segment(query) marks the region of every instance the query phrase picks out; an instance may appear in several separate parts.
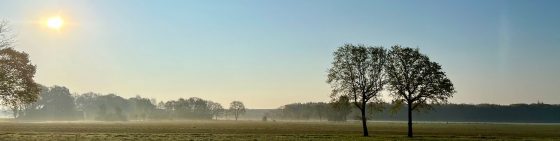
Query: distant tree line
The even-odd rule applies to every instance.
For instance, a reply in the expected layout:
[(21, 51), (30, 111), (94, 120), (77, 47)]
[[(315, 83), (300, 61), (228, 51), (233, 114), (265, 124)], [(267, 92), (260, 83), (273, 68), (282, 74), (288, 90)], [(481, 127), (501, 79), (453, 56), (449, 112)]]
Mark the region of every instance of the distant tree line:
[[(416, 114), (416, 120), (421, 121), (446, 122), (508, 122), (531, 123), (560, 123), (560, 105), (556, 104), (532, 103), (534, 104), (515, 104), (507, 105), (485, 104), (445, 104), (431, 105), (433, 111), (429, 112), (419, 111)], [(338, 115), (333, 113), (339, 113), (332, 107), (332, 103), (313, 102), (307, 103), (298, 103), (288, 104), (276, 109), (272, 110), (271, 118), (289, 120), (325, 120), (325, 116), (328, 121), (344, 121), (345, 119), (354, 120), (360, 120), (361, 114), (358, 108), (351, 106), (347, 110), (344, 115)], [(368, 120), (385, 121), (407, 121), (407, 114), (406, 107), (399, 107), (403, 109), (394, 109), (394, 104), (390, 103), (370, 103), (369, 106), (376, 111), (367, 111), (367, 116)]]
[[(560, 123), (560, 104), (555, 104), (533, 103), (531, 104), (513, 104), (507, 105), (485, 104), (454, 104), (432, 105), (433, 111), (429, 112), (430, 113), (421, 111), (416, 114), (416, 120), (425, 121), (457, 122), (509, 122), (532, 123)], [(389, 110), (373, 115), (374, 119), (385, 120), (392, 120), (401, 121), (406, 119), (406, 115), (405, 110), (400, 110), (397, 112), (391, 113), (394, 111)], [(390, 106), (388, 103), (386, 107)]]
[[(20, 105), (15, 115), (17, 119), (28, 120), (88, 120), (111, 121), (142, 120), (170, 120), (193, 119), (213, 119), (229, 117), (235, 119), (235, 106), (230, 110), (215, 102), (194, 97), (185, 99), (181, 98), (176, 100), (162, 101), (156, 104), (156, 100), (138, 96), (126, 98), (113, 94), (104, 95), (90, 92), (78, 95), (72, 94), (67, 88), (60, 86), (45, 87), (41, 86), (38, 100), (32, 103)], [(431, 105), (433, 111), (429, 112), (416, 111), (416, 120), (421, 121), (452, 122), (523, 122), (546, 123), (560, 123), (560, 105), (555, 105), (539, 103), (531, 104), (515, 104), (507, 105), (485, 104), (437, 104)], [(343, 97), (331, 102), (315, 102), (287, 104), (276, 109), (271, 109), (261, 115), (273, 120), (309, 120), (332, 121), (360, 120), (361, 115), (360, 110), (351, 104), (349, 99)], [(379, 121), (407, 121), (407, 109), (394, 109), (394, 103), (373, 103), (368, 103), (367, 119)], [(239, 109), (239, 113), (244, 110)]]
[(201, 99), (202, 98), (190, 97), (192, 98), (185, 99), (181, 98), (177, 100), (173, 100), (165, 102), (160, 102), (158, 110), (162, 110), (159, 115), (165, 115), (159, 118), (178, 119), (212, 119), (219, 116), (223, 113), (224, 109), (220, 104), (212, 101)]
[(321, 120), (334, 121), (346, 121), (348, 116), (352, 111), (352, 105), (347, 97), (340, 97), (337, 101), (333, 101), (328, 103), (322, 102), (295, 103), (285, 105), (271, 111), (267, 114), (273, 119), (288, 120), (316, 120), (323, 121)]
[(129, 99), (113, 94), (104, 95), (91, 92), (78, 95), (72, 95), (68, 88), (60, 86), (46, 87), (41, 85), (39, 96), (36, 102), (25, 104), (21, 104), (18, 109), (14, 110), (14, 118), (25, 120), (88, 120), (111, 121), (144, 120), (163, 120), (186, 119), (215, 119), (226, 116), (226, 114), (230, 114), (236, 118), (243, 114), (246, 109), (241, 101), (236, 101), (232, 102), (233, 107), (229, 110), (224, 109), (221, 104), (209, 100), (193, 97), (187, 99), (181, 98), (177, 100), (162, 101), (157, 103), (155, 99), (146, 98), (139, 96), (128, 98)]

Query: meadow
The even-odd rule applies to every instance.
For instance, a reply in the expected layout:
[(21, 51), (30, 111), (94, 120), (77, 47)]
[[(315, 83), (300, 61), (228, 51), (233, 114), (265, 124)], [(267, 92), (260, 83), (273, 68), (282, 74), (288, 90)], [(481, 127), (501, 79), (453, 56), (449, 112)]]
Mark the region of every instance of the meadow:
[(411, 139), (406, 138), (406, 124), (399, 122), (375, 122), (369, 123), (370, 137), (361, 137), (361, 125), (357, 122), (309, 122), (287, 121), (268, 122), (256, 121), (161, 121), (97, 122), (33, 122), (1, 121), (0, 126), (0, 140), (66, 140), (70, 141), (77, 140), (95, 141), (116, 140), (192, 140), (304, 140), (429, 140), (560, 140), (560, 124), (517, 124), (473, 123), (418, 123), (414, 125), (415, 137)]

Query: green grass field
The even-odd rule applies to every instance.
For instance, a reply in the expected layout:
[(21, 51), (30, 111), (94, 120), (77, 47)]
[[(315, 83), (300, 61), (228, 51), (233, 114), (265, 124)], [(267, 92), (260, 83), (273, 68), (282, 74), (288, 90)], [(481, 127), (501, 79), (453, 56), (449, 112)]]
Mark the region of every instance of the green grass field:
[(0, 125), (0, 140), (86, 140), (95, 141), (118, 140), (233, 140), (560, 140), (560, 125), (510, 124), (482, 124), (452, 123), (448, 124), (442, 123), (419, 123), (414, 125), (415, 138), (411, 139), (406, 138), (406, 123), (374, 122), (369, 124), (371, 137), (361, 137), (361, 125), (357, 122), (272, 122), (250, 121), (172, 121), (150, 122), (24, 122), (2, 121)]

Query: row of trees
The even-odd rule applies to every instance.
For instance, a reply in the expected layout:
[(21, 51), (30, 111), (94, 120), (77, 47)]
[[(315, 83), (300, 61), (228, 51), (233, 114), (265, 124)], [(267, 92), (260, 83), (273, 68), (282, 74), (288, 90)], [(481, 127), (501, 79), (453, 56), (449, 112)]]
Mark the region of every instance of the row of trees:
[[(356, 112), (355, 107), (353, 108), (349, 98), (345, 96), (341, 96), (334, 101), (328, 102), (330, 103), (320, 102), (296, 103), (284, 105), (279, 108), (272, 111), (269, 115), (273, 118), (295, 120), (310, 120), (312, 119), (321, 121), (325, 119), (329, 121), (345, 121), (349, 119), (349, 115)], [(379, 109), (379, 106), (374, 103), (368, 103), (367, 106), (368, 108), (367, 115), (372, 115), (372, 113)], [(372, 119), (369, 116), (368, 119)]]
[(455, 92), (453, 85), (442, 70), (439, 64), (430, 60), (429, 57), (419, 52), (419, 49), (398, 46), (393, 46), (388, 51), (382, 47), (374, 47), (359, 45), (346, 44), (334, 52), (334, 58), (332, 66), (329, 70), (327, 82), (331, 85), (333, 89), (331, 97), (335, 99), (345, 96), (351, 99), (353, 104), (360, 110), (364, 136), (369, 136), (366, 113), (368, 103), (377, 103), (381, 102), (381, 92), (387, 90), (392, 97), (396, 108), (406, 104), (408, 115), (408, 136), (412, 137), (412, 110), (429, 109), (430, 104), (446, 103), (448, 98), (452, 97)]
[[(428, 112), (420, 112), (416, 113), (415, 119), (422, 121), (447, 122), (521, 122), (544, 123), (556, 123), (560, 122), (560, 105), (555, 105), (540, 103), (535, 103), (531, 104), (516, 104), (506, 105), (484, 104), (442, 104), (430, 105), (434, 111)], [(333, 107), (333, 103), (313, 102), (307, 103), (298, 103), (288, 104), (277, 109), (271, 110), (270, 118), (289, 120), (324, 120), (325, 118), (330, 121), (343, 121), (346, 119), (357, 120), (361, 120), (361, 115), (360, 111), (357, 107), (353, 107), (348, 103), (348, 108), (340, 112)], [(368, 120), (389, 121), (407, 121), (407, 115), (406, 107), (400, 107), (400, 109), (394, 109), (397, 103), (380, 103), (376, 104), (370, 103), (366, 116)], [(334, 113), (344, 113), (344, 115), (337, 115)]]
[[(560, 105), (555, 105), (540, 103), (535, 103), (531, 104), (514, 104), (506, 105), (484, 104), (478, 104), (474, 105), (470, 104), (454, 104), (430, 105), (434, 111), (428, 112), (420, 112), (415, 115), (415, 120), (427, 121), (472, 122), (522, 122), (545, 123), (556, 123), (560, 122)], [(374, 115), (374, 119), (385, 120), (396, 120), (398, 121), (407, 119), (405, 107), (400, 110), (388, 110)], [(386, 104), (385, 107), (394, 107), (390, 104)]]
[(283, 106), (268, 113), (270, 117), (275, 119), (292, 120), (308, 120), (312, 119), (334, 121), (345, 121), (351, 107), (348, 103), (346, 106), (339, 107), (335, 107), (333, 103), (329, 103), (319, 102), (315, 103), (310, 101), (309, 103), (298, 103), (288, 104)]
[(20, 119), (45, 120), (77, 120), (81, 119), (90, 120), (113, 121), (138, 120), (159, 119), (217, 119), (228, 114), (233, 115), (236, 119), (245, 112), (245, 108), (242, 102), (238, 101), (233, 101), (230, 106), (229, 110), (224, 109), (221, 104), (209, 100), (193, 97), (187, 99), (181, 98), (177, 100), (164, 101), (157, 103), (155, 99), (150, 99), (138, 96), (127, 99), (113, 94), (103, 95), (91, 92), (79, 95), (72, 95), (66, 87), (56, 86), (50, 87), (40, 86), (40, 94), (36, 102), (25, 104), (21, 104), (13, 109), (14, 117)]

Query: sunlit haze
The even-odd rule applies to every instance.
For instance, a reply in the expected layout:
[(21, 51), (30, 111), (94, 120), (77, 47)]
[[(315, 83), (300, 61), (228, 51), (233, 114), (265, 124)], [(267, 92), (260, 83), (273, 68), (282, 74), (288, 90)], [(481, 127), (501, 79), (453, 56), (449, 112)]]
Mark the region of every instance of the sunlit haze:
[(59, 29), (63, 26), (64, 22), (59, 16), (55, 16), (57, 17), (52, 17), (48, 19), (47, 24), (48, 27), (51, 28), (55, 29)]
[(39, 1), (3, 1), (0, 5), (0, 16), (9, 22), (18, 39), (15, 48), (29, 53), (31, 61), (37, 66), (36, 79), (38, 83), (49, 86), (55, 85), (66, 86), (74, 93), (97, 92), (105, 94), (114, 93), (124, 97), (139, 95), (160, 100), (194, 97), (209, 99), (226, 105), (233, 100), (243, 101), (248, 108), (275, 108), (292, 102), (330, 101), (331, 86), (325, 82), (335, 49), (347, 43), (389, 47), (396, 44), (418, 48), (441, 65), (454, 84), (457, 92), (449, 101), (455, 103), (493, 103), (500, 104), (545, 102), (560, 104), (558, 89), (560, 85), (560, 14), (559, 1), (549, 1), (538, 3), (520, 0), (418, 1), (303, 1), (299, 0), (235, 2), (226, 0), (217, 2), (165, 1), (105, 0), (88, 1), (66, 0), (43, 0)]

